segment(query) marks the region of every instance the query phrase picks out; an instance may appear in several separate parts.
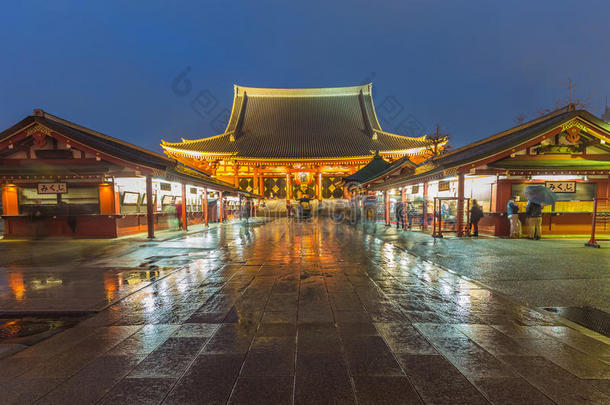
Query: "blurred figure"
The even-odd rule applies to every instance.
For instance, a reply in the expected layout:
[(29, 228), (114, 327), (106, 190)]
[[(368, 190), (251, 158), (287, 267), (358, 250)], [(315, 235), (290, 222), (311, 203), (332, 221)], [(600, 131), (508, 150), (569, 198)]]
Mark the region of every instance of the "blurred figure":
[(405, 225), (404, 216), (404, 205), (402, 201), (398, 201), (395, 205), (396, 226), (396, 229), (404, 229)]
[(409, 230), (412, 228), (413, 218), (415, 216), (416, 212), (413, 202), (408, 202), (407, 209), (408, 228)]
[(35, 203), (31, 209), (30, 214), (30, 218), (33, 228), (33, 235), (35, 239), (39, 239), (43, 237), (45, 232), (45, 217), (43, 212), (43, 208), (41, 204), (41, 200), (35, 200)]
[(542, 214), (543, 205), (530, 200), (529, 200), (526, 207), (527, 221), (529, 235), (528, 239), (539, 240), (541, 236)]
[(182, 201), (178, 202), (177, 201), (174, 205), (176, 218), (178, 224), (178, 228), (181, 229), (183, 228), (182, 220), (183, 222), (182, 213)]
[(472, 206), (470, 210), (470, 219), (469, 230), (471, 236), (476, 237), (478, 236), (478, 223), (483, 216), (484, 216), (482, 208), (478, 203), (477, 199), (472, 199)]
[(252, 213), (253, 206), (252, 205), (252, 199), (248, 198), (245, 200), (244, 207), (242, 213), (242, 218), (246, 219), (246, 223), (249, 223), (249, 219)]

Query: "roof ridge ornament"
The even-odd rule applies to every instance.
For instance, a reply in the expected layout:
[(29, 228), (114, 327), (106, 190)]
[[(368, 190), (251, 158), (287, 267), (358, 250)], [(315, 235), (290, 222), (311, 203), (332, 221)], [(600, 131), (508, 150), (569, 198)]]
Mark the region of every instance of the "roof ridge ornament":
[(362, 89), (361, 89), (358, 95), (359, 102), (363, 119), (365, 126), (366, 131), (368, 134), (372, 139), (373, 140), (377, 140), (377, 135), (375, 131), (374, 130), (367, 112), (364, 99), (364, 93)]
[(230, 141), (233, 142), (235, 141), (235, 138), (240, 136), (243, 125), (247, 100), (248, 99), (246, 90), (245, 92), (244, 90), (241, 102), (239, 108), (237, 119), (233, 133), (230, 136)]

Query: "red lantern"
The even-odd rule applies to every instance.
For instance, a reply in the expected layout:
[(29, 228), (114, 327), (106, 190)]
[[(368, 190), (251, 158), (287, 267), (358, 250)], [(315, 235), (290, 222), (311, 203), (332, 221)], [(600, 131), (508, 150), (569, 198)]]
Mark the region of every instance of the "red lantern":
[(309, 185), (313, 181), (313, 177), (310, 172), (298, 172), (294, 178), (295, 182), (299, 185)]

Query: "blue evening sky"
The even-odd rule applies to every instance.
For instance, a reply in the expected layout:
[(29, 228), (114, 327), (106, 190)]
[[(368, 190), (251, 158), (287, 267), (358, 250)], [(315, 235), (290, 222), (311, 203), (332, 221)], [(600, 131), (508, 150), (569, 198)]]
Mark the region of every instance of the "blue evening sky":
[[(233, 95), (233, 84), (261, 87), (324, 87), (353, 85), (373, 81), (377, 109), (385, 130), (414, 136), (433, 129), (437, 122), (451, 135), (453, 144), (459, 146), (513, 126), (519, 114), (531, 119), (541, 110), (554, 107), (556, 102), (567, 103), (568, 77), (573, 79), (576, 96), (589, 104), (591, 112), (600, 116), (610, 91), (610, 1), (409, 1), (184, 1), (91, 1), (4, 1), (0, 15), (0, 38), (2, 61), (0, 65), (0, 128), (6, 129), (39, 107), (58, 116), (160, 152), (159, 139), (201, 138), (222, 132)], [(185, 71), (190, 88), (176, 78)]]

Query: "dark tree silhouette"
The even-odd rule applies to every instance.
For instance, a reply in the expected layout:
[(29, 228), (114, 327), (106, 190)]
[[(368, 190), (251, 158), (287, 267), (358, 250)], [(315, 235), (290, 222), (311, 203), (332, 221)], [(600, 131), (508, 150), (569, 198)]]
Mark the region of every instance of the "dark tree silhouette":
[(433, 134), (426, 136), (429, 143), (427, 147), (427, 153), (428, 157), (440, 156), (445, 153), (450, 149), (450, 145), (448, 144), (449, 138), (449, 133), (443, 133), (441, 130), (440, 124), (436, 124), (435, 131)]

